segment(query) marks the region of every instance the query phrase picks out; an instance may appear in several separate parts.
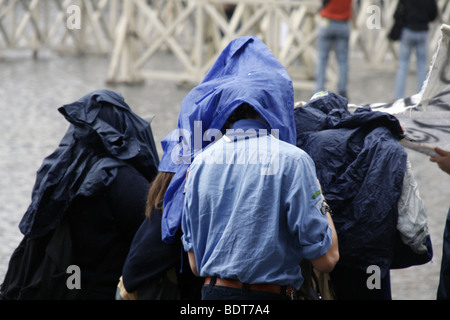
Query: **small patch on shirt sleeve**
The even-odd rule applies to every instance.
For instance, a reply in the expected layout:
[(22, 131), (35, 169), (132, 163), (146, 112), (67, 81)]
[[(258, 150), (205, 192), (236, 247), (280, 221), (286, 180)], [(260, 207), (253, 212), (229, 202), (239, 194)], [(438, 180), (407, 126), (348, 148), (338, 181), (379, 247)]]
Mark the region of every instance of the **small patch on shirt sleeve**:
[(321, 190), (316, 191), (313, 195), (312, 198), (315, 199), (320, 195), (321, 195)]

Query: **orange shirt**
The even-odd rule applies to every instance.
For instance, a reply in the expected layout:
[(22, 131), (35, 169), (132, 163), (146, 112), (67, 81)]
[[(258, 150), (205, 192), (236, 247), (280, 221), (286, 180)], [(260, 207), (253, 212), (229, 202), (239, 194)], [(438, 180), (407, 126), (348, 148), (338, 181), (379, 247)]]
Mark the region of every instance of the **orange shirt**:
[(323, 0), (324, 5), (322, 9), (320, 10), (320, 14), (322, 17), (334, 20), (347, 20), (351, 19), (352, 15), (352, 0)]

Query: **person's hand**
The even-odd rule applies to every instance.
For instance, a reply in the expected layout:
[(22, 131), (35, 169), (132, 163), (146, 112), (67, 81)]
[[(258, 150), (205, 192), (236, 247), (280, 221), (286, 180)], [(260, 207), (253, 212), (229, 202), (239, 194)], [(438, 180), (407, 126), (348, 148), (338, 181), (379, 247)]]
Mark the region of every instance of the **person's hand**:
[(441, 156), (430, 157), (430, 161), (437, 163), (440, 169), (449, 174), (450, 174), (450, 151), (447, 151), (442, 149), (436, 146), (435, 151)]

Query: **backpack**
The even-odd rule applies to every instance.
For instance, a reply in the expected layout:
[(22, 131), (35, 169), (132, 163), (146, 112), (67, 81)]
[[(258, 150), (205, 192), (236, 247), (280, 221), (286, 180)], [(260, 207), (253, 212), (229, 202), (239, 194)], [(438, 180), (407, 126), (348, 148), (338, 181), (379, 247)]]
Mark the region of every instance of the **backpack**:
[(404, 27), (405, 23), (405, 18), (406, 10), (403, 1), (399, 1), (396, 10), (394, 14), (394, 23), (390, 30), (388, 34), (388, 39), (392, 41), (399, 41), (401, 38), (402, 31)]
[(71, 274), (67, 273), (67, 269), (72, 263), (72, 244), (70, 228), (67, 222), (63, 221), (56, 229), (41, 237), (33, 238), (25, 236), (19, 245), (14, 251), (10, 259), (7, 272), (3, 282), (0, 287), (0, 300), (39, 300), (56, 299), (67, 300), (80, 298), (81, 290), (69, 289), (67, 282)]

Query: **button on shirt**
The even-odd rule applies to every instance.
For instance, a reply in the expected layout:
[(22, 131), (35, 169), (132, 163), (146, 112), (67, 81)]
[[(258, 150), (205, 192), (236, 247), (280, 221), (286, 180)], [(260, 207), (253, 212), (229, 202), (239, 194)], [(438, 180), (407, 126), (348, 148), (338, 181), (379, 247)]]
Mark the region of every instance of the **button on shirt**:
[(190, 167), (186, 187), (184, 209), (182, 219), (182, 241), (186, 251), (193, 251), (196, 259), (198, 272), (201, 277), (216, 276), (222, 278), (237, 279), (244, 283), (269, 283), (292, 286), (299, 289), (303, 281), (299, 264), (302, 259), (315, 259), (326, 253), (331, 245), (331, 232), (326, 215), (321, 212), (322, 200), (313, 162), (307, 154), (297, 147), (279, 140), (269, 133), (262, 122), (251, 120), (242, 120), (235, 123), (232, 131), (211, 145), (195, 158)]

